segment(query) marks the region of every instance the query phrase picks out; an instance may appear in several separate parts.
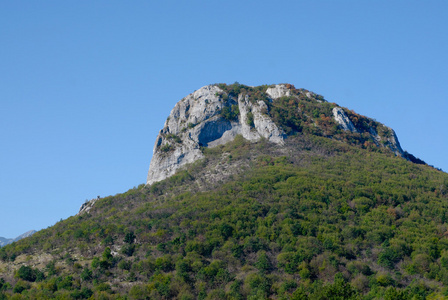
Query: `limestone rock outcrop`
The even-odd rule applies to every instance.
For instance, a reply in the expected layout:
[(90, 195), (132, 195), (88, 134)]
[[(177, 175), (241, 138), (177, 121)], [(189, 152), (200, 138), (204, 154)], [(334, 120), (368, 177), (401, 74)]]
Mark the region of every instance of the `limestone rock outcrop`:
[[(203, 157), (201, 147), (214, 147), (231, 141), (238, 135), (242, 135), (246, 140), (256, 141), (262, 138), (281, 145), (285, 136), (280, 128), (264, 113), (267, 109), (266, 103), (262, 101), (250, 101), (248, 95), (229, 95), (219, 87), (214, 85), (205, 86), (184, 98), (176, 104), (165, 123), (164, 127), (157, 136), (147, 178), (147, 185), (164, 179), (172, 175), (180, 168), (186, 164), (191, 163)], [(274, 98), (289, 93), (282, 86), (275, 86), (269, 95)], [(227, 110), (228, 114), (222, 113)]]
[(358, 131), (342, 108), (338, 107), (334, 107), (333, 110), (332, 110), (335, 121), (341, 126), (343, 130), (354, 132), (356, 132), (357, 134)]
[[(242, 86), (244, 91), (240, 90), (240, 85), (236, 85), (236, 90), (229, 90), (227, 85), (211, 85), (205, 86), (185, 97), (175, 105), (156, 139), (147, 179), (149, 185), (162, 180), (172, 175), (186, 164), (192, 163), (204, 157), (202, 147), (214, 147), (231, 141), (238, 135), (242, 135), (246, 140), (257, 141), (263, 138), (280, 146), (284, 145), (284, 140), (287, 136), (278, 121), (274, 122), (273, 118), (270, 113), (270, 107), (275, 105), (277, 101), (297, 104), (281, 104), (285, 105), (299, 105), (291, 109), (301, 115), (302, 120), (312, 132), (319, 127), (324, 136), (331, 138), (342, 138), (339, 136), (325, 133), (332, 126), (339, 126), (343, 131), (357, 136), (361, 139), (369, 136), (371, 141), (378, 147), (386, 147), (399, 156), (406, 158), (394, 131), (390, 128), (371, 119), (351, 113), (333, 103), (328, 103), (323, 97), (303, 89), (298, 90), (288, 83), (268, 86), (258, 87)], [(358, 127), (356, 122), (352, 122), (351, 118), (356, 119), (363, 117), (371, 125)], [(313, 105), (314, 110), (302, 111), (307, 105)], [(253, 93), (258, 93), (256, 97), (251, 97), (248, 89)], [(287, 134), (294, 134), (290, 129)], [(332, 113), (333, 121), (329, 122)], [(288, 101), (295, 99), (299, 102)], [(327, 122), (325, 127), (322, 122)], [(88, 204), (84, 210), (88, 210)]]
[[(384, 133), (381, 137), (374, 128), (370, 127), (368, 128), (368, 132), (371, 138), (378, 147), (386, 147), (390, 149), (394, 154), (401, 157), (406, 158), (404, 152), (401, 147), (395, 132), (393, 129), (380, 123), (381, 129)], [(335, 121), (340, 125), (343, 130), (348, 131), (355, 133), (359, 133), (363, 131), (355, 127), (355, 126), (345, 112), (341, 107), (334, 107), (332, 111)]]

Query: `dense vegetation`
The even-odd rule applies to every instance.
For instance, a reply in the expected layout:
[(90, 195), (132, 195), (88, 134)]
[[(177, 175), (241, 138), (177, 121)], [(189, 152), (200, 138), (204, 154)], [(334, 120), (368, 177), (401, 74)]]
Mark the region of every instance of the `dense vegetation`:
[[(416, 165), (386, 153), (369, 151), (324, 138), (310, 135), (298, 135), (290, 138), (282, 151), (266, 142), (251, 144), (238, 137), (233, 143), (213, 149), (205, 149), (206, 159), (162, 182), (146, 187), (142, 185), (125, 193), (99, 200), (90, 213), (72, 217), (38, 233), (31, 237), (0, 249), (1, 266), (0, 298), (93, 298), (168, 299), (264, 299), (268, 298), (289, 299), (423, 299), (432, 295), (446, 295), (448, 282), (448, 225), (448, 175), (427, 166)], [(195, 183), (205, 166), (216, 163), (231, 165), (243, 161), (251, 161), (251, 168), (222, 184), (218, 184), (209, 190), (200, 190)]]
[[(350, 119), (359, 132), (355, 133), (343, 131), (334, 120), (332, 110), (338, 104), (328, 102), (321, 96), (304, 89), (298, 89), (289, 83), (284, 85), (290, 90), (290, 95), (279, 98), (272, 102), (266, 92), (269, 87), (275, 87), (268, 85), (264, 85), (253, 87), (240, 84), (237, 82), (231, 85), (221, 84), (216, 85), (224, 91), (220, 96), (226, 100), (231, 99), (235, 102), (238, 96), (244, 97), (248, 97), (251, 102), (262, 101), (266, 103), (267, 109), (264, 113), (270, 116), (273, 120), (283, 131), (287, 136), (299, 133), (306, 133), (330, 138), (346, 142), (353, 145), (358, 145), (366, 149), (373, 149), (379, 147), (388, 147), (389, 143), (388, 139), (394, 134), (391, 129), (374, 120), (358, 114), (348, 109), (342, 108)], [(232, 109), (229, 107), (224, 107), (222, 115), (229, 120), (235, 119), (239, 112), (235, 109), (237, 105), (232, 105)], [(415, 157), (411, 154), (405, 153), (406, 157), (413, 162), (421, 164), (425, 164), (425, 162)], [(372, 138), (372, 133), (376, 133), (382, 139), (380, 143)], [(248, 120), (248, 124), (253, 126), (253, 116), (249, 113)]]
[[(238, 136), (233, 142), (212, 149), (203, 148), (205, 158), (163, 181), (147, 186), (141, 185), (121, 194), (98, 200), (89, 212), (71, 217), (16, 243), (0, 248), (0, 299), (288, 299), (442, 299), (448, 296), (448, 175), (427, 165), (412, 156), (416, 164), (395, 156), (385, 145), (379, 146), (371, 139), (369, 127), (385, 138), (391, 134), (382, 124), (346, 110), (347, 114), (358, 129), (360, 133), (343, 132), (332, 119), (331, 111), (336, 104), (326, 102), (321, 96), (289, 86), (293, 95), (271, 102), (266, 95), (267, 86), (221, 85), (224, 92), (221, 96), (235, 99), (240, 94), (247, 95), (251, 101), (265, 101), (268, 115), (288, 134), (285, 147), (279, 147), (266, 141), (250, 143)], [(238, 106), (230, 105), (221, 114), (232, 121), (239, 116)], [(179, 143), (179, 136), (167, 135), (175, 143)], [(252, 126), (254, 121), (249, 116), (247, 123)]]

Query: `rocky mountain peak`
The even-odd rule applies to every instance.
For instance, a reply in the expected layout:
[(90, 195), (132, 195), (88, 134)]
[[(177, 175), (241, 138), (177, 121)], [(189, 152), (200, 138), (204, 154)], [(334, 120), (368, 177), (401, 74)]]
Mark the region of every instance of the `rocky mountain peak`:
[(406, 157), (393, 130), (375, 121), (328, 102), (321, 96), (303, 89), (296, 89), (293, 85), (287, 84), (253, 87), (242, 85), (236, 83), (231, 85), (222, 84), (208, 85), (203, 87), (180, 100), (173, 109), (156, 139), (147, 179), (147, 185), (164, 179), (174, 174), (178, 169), (203, 157), (202, 147), (214, 147), (231, 141), (238, 135), (242, 135), (246, 140), (257, 141), (263, 138), (282, 147), (286, 136), (300, 132), (321, 135), (342, 140), (347, 140), (347, 135), (353, 136), (356, 141), (364, 147), (374, 146), (389, 149), (398, 156)]

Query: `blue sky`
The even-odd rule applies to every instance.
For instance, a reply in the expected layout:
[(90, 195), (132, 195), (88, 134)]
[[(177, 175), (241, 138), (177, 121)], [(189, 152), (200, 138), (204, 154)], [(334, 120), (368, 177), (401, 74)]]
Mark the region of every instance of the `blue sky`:
[(39, 230), (77, 213), (81, 204), (87, 199), (119, 193), (145, 182), (155, 139), (170, 111), (181, 98), (207, 84), (239, 82), (248, 85), (287, 83), (322, 94), (326, 99), (382, 122), (395, 130), (403, 148), (430, 164), (448, 171), (447, 126), (448, 101), (445, 90), (448, 85), (448, 1), (436, 1), (203, 1), (4, 1), (0, 3), (0, 236), (11, 238), (31, 229)]

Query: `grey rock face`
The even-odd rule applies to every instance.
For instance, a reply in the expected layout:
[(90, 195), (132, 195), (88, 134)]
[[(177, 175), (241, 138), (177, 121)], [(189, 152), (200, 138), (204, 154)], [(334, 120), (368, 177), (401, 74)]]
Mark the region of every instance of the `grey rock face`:
[(393, 129), (384, 125), (380, 125), (382, 126), (382, 131), (386, 134), (382, 136), (380, 136), (373, 128), (369, 128), (369, 132), (372, 139), (378, 147), (386, 147), (390, 149), (394, 154), (403, 158), (407, 158), (403, 150), (402, 149), (395, 132)]
[[(232, 141), (238, 134), (250, 141), (256, 141), (261, 138), (265, 138), (272, 142), (279, 144), (283, 144), (283, 133), (266, 114), (267, 106), (263, 101), (251, 102), (248, 97), (240, 95), (236, 98), (230, 96), (217, 86), (209, 85), (202, 88), (189, 95), (177, 103), (171, 112), (163, 128), (158, 134), (154, 148), (147, 179), (147, 185), (164, 179), (174, 174), (178, 169), (203, 157), (201, 147), (214, 147)], [(274, 98), (289, 92), (284, 86), (276, 86), (269, 95)], [(239, 114), (232, 119), (226, 118), (222, 113), (224, 108), (231, 110), (238, 108)]]
[[(215, 147), (230, 142), (238, 135), (242, 135), (246, 140), (257, 141), (263, 138), (280, 146), (284, 144), (285, 135), (282, 129), (277, 126), (269, 115), (269, 105), (279, 98), (292, 96), (297, 97), (287, 85), (279, 84), (266, 89), (267, 98), (261, 100), (251, 99), (244, 92), (237, 95), (233, 93), (228, 94), (218, 86), (214, 85), (205, 86), (185, 97), (175, 105), (157, 137), (153, 150), (153, 155), (147, 177), (147, 184), (152, 184), (173, 175), (178, 170), (187, 164), (192, 163), (203, 157), (201, 147)], [(374, 128), (357, 128), (343, 109), (332, 103), (336, 107), (332, 109), (334, 120), (340, 125), (343, 130), (356, 134), (369, 134), (375, 144), (380, 147), (387, 147), (398, 156), (405, 157), (404, 153), (393, 130), (375, 121), (375, 127), (382, 134), (378, 134)], [(303, 95), (309, 100), (328, 106), (327, 102), (320, 96), (305, 90), (294, 91)], [(88, 211), (93, 203), (85, 205), (80, 211)], [(314, 122), (315, 126), (318, 126), (318, 122)], [(312, 120), (311, 116), (306, 116)]]
[[(240, 124), (242, 128), (241, 132), (238, 134), (242, 134), (245, 139), (252, 141), (256, 141), (262, 138), (266, 139), (277, 144), (283, 144), (284, 134), (266, 113), (268, 108), (266, 104), (262, 101), (258, 101), (255, 103), (250, 102), (248, 96), (244, 97), (240, 97), (238, 102), (241, 116)], [(249, 114), (252, 114), (253, 121), (253, 125), (248, 124)]]
[(332, 111), (335, 120), (344, 130), (354, 132), (358, 132), (358, 131), (355, 127), (342, 108), (338, 107), (334, 107)]
[(291, 91), (284, 85), (275, 85), (275, 87), (271, 87), (266, 90), (266, 93), (272, 98), (270, 99), (275, 99), (286, 96), (291, 96)]
[(389, 136), (384, 139), (384, 141), (383, 145), (391, 150), (396, 155), (407, 159), (401, 146), (398, 140), (398, 138), (394, 130), (391, 128), (383, 125), (388, 133)]
[[(381, 136), (376, 132), (374, 128), (370, 127), (369, 129), (369, 133), (372, 139), (378, 147), (386, 147), (390, 149), (396, 155), (404, 158), (406, 157), (401, 147), (396, 134), (393, 129), (381, 124), (381, 128), (385, 135)], [(349, 118), (342, 108), (336, 107), (332, 109), (334, 120), (341, 126), (343, 130), (357, 133), (361, 132), (354, 125)]]
[(95, 203), (99, 198), (95, 198), (97, 199), (92, 199), (88, 201), (87, 201), (81, 205), (79, 212), (78, 211), (77, 215), (81, 215), (85, 213), (87, 213), (91, 210)]

